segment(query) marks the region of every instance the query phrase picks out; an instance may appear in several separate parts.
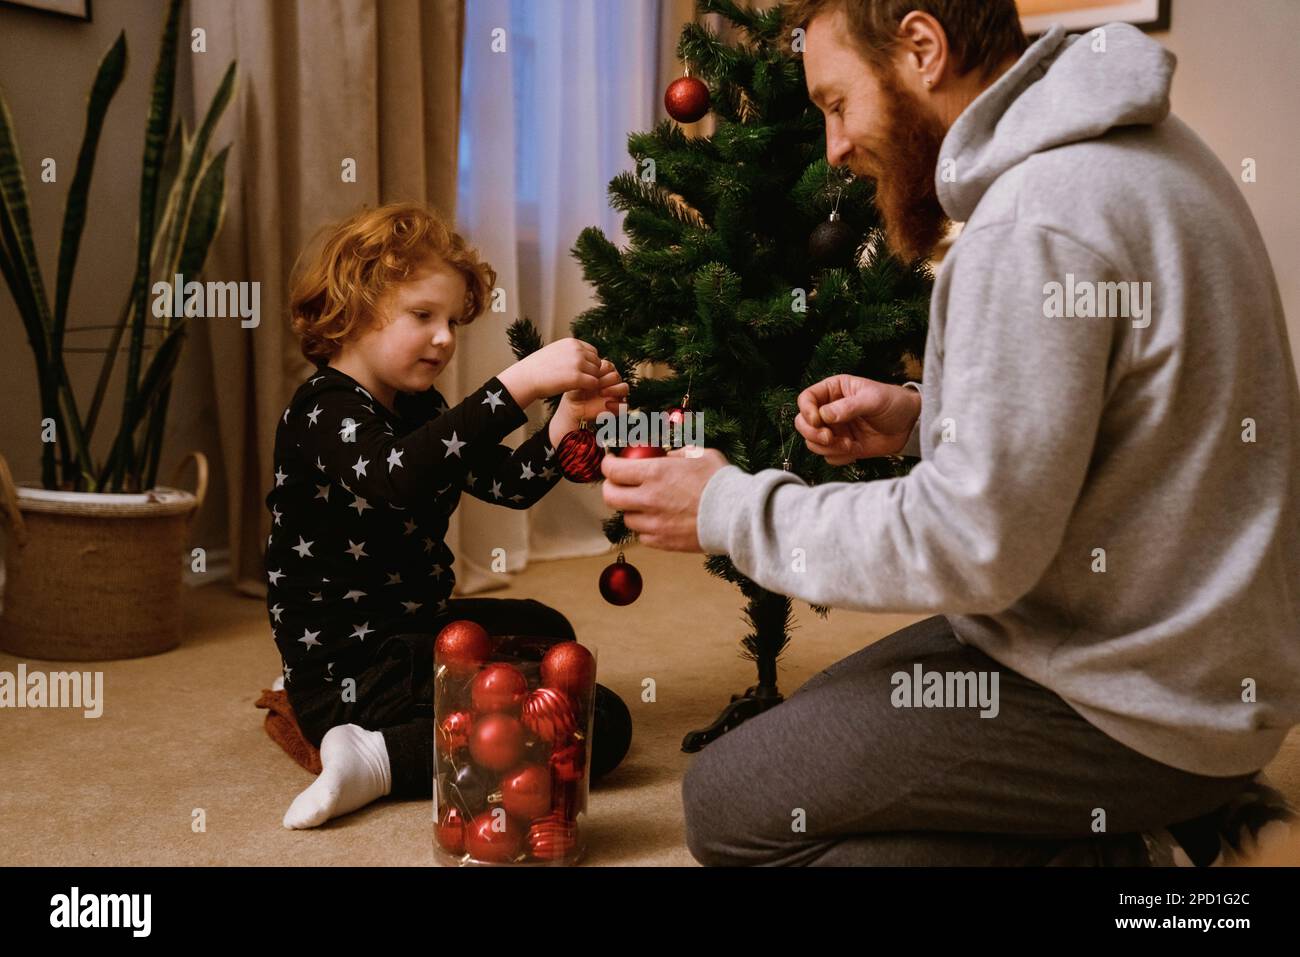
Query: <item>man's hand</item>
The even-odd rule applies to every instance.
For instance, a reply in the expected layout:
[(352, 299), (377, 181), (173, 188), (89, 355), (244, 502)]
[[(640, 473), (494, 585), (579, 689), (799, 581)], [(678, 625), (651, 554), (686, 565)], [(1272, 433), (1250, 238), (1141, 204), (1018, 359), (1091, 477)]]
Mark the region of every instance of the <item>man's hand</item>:
[(799, 412), (793, 426), (805, 439), (809, 450), (824, 457), (829, 465), (846, 465), (863, 458), (896, 454), (904, 448), (920, 413), (921, 397), (912, 390), (857, 376), (842, 374), (827, 378), (804, 390), (798, 397)]
[(603, 499), (608, 507), (623, 511), (625, 526), (638, 534), (640, 541), (652, 547), (671, 551), (702, 552), (697, 533), (698, 506), (704, 487), (717, 471), (730, 463), (718, 450), (686, 447), (671, 450), (667, 456), (647, 459), (622, 459), (609, 452), (602, 458), (601, 469), (607, 481), (603, 484)]

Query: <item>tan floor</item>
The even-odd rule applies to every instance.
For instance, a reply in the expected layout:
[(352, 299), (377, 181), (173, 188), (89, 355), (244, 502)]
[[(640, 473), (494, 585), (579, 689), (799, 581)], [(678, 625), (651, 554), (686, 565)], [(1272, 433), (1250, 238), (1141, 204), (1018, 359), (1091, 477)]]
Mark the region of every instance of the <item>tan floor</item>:
[[(266, 736), (254, 700), (278, 673), (279, 657), (271, 641), (264, 604), (217, 584), (188, 592), (187, 640), (174, 652), (143, 659), (87, 664), (25, 660), (31, 670), (104, 670), (104, 714), (95, 720), (69, 710), (7, 709), (0, 713), (0, 834), (0, 865), (77, 865), (214, 864), (255, 865), (422, 865), (431, 862), (430, 801), (382, 801), (312, 831), (286, 831), (280, 821), (294, 795), (313, 780)], [(628, 608), (611, 607), (598, 596), (597, 578), (612, 556), (538, 563), (490, 597), (532, 597), (557, 607), (570, 618), (581, 640), (598, 648), (600, 681), (621, 694), (634, 715), (634, 742), (625, 762), (591, 793), (589, 829), (590, 865), (694, 865), (685, 845), (679, 783), (691, 757), (679, 751), (682, 734), (710, 722), (731, 694), (754, 682), (754, 664), (740, 657), (738, 640), (745, 630), (738, 591), (704, 572), (701, 558), (632, 547), (626, 555), (644, 574), (642, 598)], [(823, 667), (920, 617), (834, 611), (825, 622), (797, 602), (795, 635), (781, 663), (780, 682), (786, 695)], [(1269, 770), (1276, 784), (1300, 800), (1300, 734), (1298, 729)], [(642, 703), (639, 691), (646, 676), (656, 679), (657, 702)], [(15, 672), (19, 659), (0, 653), (0, 669)], [(198, 808), (205, 814), (206, 831), (191, 827)]]

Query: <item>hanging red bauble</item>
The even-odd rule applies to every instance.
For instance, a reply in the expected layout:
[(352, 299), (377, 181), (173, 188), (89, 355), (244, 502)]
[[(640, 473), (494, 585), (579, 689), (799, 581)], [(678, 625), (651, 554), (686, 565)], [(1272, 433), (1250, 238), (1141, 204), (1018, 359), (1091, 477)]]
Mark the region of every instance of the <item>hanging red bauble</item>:
[(527, 729), (547, 743), (564, 742), (577, 729), (572, 702), (563, 691), (550, 687), (540, 687), (529, 693), (522, 706), (521, 721)]
[(581, 780), (585, 771), (586, 761), (586, 751), (585, 742), (579, 741), (566, 746), (555, 751), (551, 756), (549, 764), (554, 779), (560, 782), (569, 782)]
[(625, 606), (635, 601), (640, 595), (643, 585), (642, 577), (636, 567), (625, 560), (621, 551), (617, 560), (605, 568), (600, 576), (599, 587), (602, 595), (608, 603), (620, 606)]
[(506, 714), (490, 714), (476, 720), (470, 734), (469, 744), (471, 756), (477, 764), (492, 771), (505, 771), (518, 763), (524, 748), (524, 730), (518, 719)]
[(542, 765), (526, 765), (503, 776), (501, 783), (502, 804), (509, 815), (524, 821), (530, 821), (550, 813), (552, 797), (552, 775), (548, 768)]
[(445, 665), (454, 677), (467, 678), (474, 674), (490, 656), (492, 648), (489, 634), (480, 624), (468, 620), (457, 620), (449, 623), (440, 631), (435, 642), (435, 662), (439, 665)]
[(459, 808), (449, 805), (441, 814), (435, 828), (435, 836), (440, 846), (449, 852), (455, 854), (463, 853), (465, 849), (465, 832), (466, 818)]
[(590, 651), (576, 641), (564, 641), (551, 646), (543, 657), (540, 670), (542, 684), (547, 687), (557, 689), (575, 701), (580, 701), (592, 691), (595, 673), (595, 660)]
[(563, 859), (576, 847), (578, 833), (576, 823), (557, 814), (550, 814), (533, 822), (529, 829), (527, 840), (529, 852), (533, 857), (542, 860), (556, 860)]
[(561, 441), (557, 450), (557, 458), (562, 474), (569, 480), (579, 483), (587, 483), (595, 480), (601, 476), (600, 464), (605, 451), (597, 442), (595, 433), (585, 428), (580, 428), (566, 434)]
[(477, 816), (467, 824), (465, 831), (465, 850), (476, 860), (494, 863), (504, 863), (513, 860), (521, 851), (525, 837), (525, 830), (506, 813), (498, 811), (494, 808)]
[(485, 667), (476, 675), (471, 684), (471, 696), (472, 708), (476, 714), (495, 712), (517, 714), (528, 692), (528, 682), (524, 675), (514, 666), (504, 663), (495, 663)]
[(690, 123), (700, 120), (709, 110), (709, 91), (707, 86), (697, 78), (687, 75), (673, 81), (666, 90), (664, 100), (666, 110), (671, 117), (681, 123)]
[(619, 458), (632, 459), (645, 459), (666, 456), (666, 451), (662, 446), (636, 444), (622, 447), (619, 453)]
[(452, 754), (457, 750), (468, 746), (470, 733), (472, 726), (472, 717), (469, 711), (459, 710), (447, 714), (437, 726), (437, 745), (440, 752), (447, 754)]

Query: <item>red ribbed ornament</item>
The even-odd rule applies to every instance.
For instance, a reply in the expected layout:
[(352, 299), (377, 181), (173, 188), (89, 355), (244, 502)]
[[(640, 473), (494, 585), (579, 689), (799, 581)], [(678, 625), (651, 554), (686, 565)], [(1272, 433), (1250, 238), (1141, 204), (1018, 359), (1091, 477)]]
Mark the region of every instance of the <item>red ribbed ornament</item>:
[(560, 814), (552, 813), (533, 822), (529, 829), (527, 840), (530, 854), (535, 858), (542, 860), (561, 860), (577, 847), (578, 832), (576, 823), (566, 819)]
[(543, 740), (552, 744), (566, 741), (577, 729), (573, 703), (563, 691), (548, 687), (539, 687), (530, 693), (523, 703), (521, 717), (522, 722), (526, 728)]
[(557, 457), (561, 471), (566, 478), (577, 483), (590, 483), (601, 476), (600, 464), (605, 451), (597, 442), (595, 433), (585, 428), (580, 428), (566, 434), (561, 441), (557, 450)]

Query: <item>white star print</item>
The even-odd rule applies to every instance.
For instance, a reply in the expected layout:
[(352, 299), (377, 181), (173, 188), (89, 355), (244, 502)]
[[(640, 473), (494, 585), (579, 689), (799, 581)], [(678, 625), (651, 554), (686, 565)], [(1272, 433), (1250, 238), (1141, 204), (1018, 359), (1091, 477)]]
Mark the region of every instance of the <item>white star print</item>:
[(268, 576), (272, 585), (277, 585), (279, 577), (284, 577), (284, 574), (278, 570), (273, 571), (268, 571)]
[(438, 489), (437, 494), (440, 496), (445, 494), (451, 487), (451, 483), (449, 483), (442, 488)]
[(548, 465), (543, 470), (540, 475), (543, 479), (548, 480), (560, 474), (556, 472)]
[(313, 557), (310, 551), (310, 547), (314, 542), (306, 542), (300, 534), (299, 539), (299, 545), (291, 547), (299, 553), (300, 557)]
[(363, 641), (364, 641), (366, 635), (374, 631), (375, 630), (368, 627), (368, 621), (362, 624), (354, 626), (354, 631), (351, 636), (356, 637)]
[(555, 450), (547, 445), (546, 448), (546, 459), (549, 460), (553, 455)]
[(468, 444), (457, 439), (456, 433), (454, 430), (450, 440), (440, 440), (448, 447), (444, 457), (448, 457), (453, 454), (460, 458), (460, 449)]
[(316, 486), (317, 490), (317, 495), (313, 498), (328, 500), (330, 487), (328, 484), (324, 486)]
[(355, 435), (357, 424), (350, 419), (345, 419), (340, 430), (340, 440), (346, 442), (351, 442), (355, 441)]
[(325, 677), (324, 680), (328, 682), (333, 682), (333, 677), (332, 670), (334, 666), (334, 662), (327, 662), (327, 669), (328, 673)]
[(308, 648), (320, 645), (320, 642), (315, 639), (320, 634), (319, 630), (314, 632), (304, 629), (304, 636), (298, 640), (307, 645)]
[(502, 496), (501, 491), (501, 484), (493, 480), (491, 489), (492, 495), (499, 500)]
[(276, 623), (281, 623), (281, 615), (284, 609), (277, 603), (269, 609), (272, 615), (274, 615)]
[(435, 565), (429, 574), (433, 577), (440, 578), (445, 570), (440, 564), (435, 564)]
[(496, 407), (505, 403), (500, 397), (502, 389), (495, 392), (486, 391), (486, 397), (481, 404), (489, 404), (491, 412), (495, 412)]
[(317, 404), (312, 411), (308, 413), (308, 417), (310, 420), (310, 425), (316, 424), (316, 419), (322, 411)]
[(477, 477), (471, 471), (466, 473), (466, 482), (468, 486), (472, 487), (477, 481)]
[(346, 482), (340, 479), (339, 484), (347, 491), (352, 494), (354, 494), (351, 489)]
[(268, 535), (267, 545), (268, 549), (272, 543), (272, 535)]
[(309, 593), (312, 597), (311, 601), (316, 602), (323, 601), (321, 596), (321, 592), (317, 591), (309, 591)]
[(286, 425), (287, 423), (287, 419), (290, 409), (286, 408), (283, 415), (283, 420)]
[(404, 454), (404, 450), (393, 448), (390, 452), (387, 462), (389, 466), (389, 473), (395, 467), (404, 467), (400, 457)]
[(348, 507), (356, 508), (359, 516), (368, 508), (373, 508), (368, 505), (367, 500), (359, 496), (356, 496), (353, 503), (351, 503)]
[(515, 494), (509, 497), (511, 501), (519, 502), (523, 500), (523, 496), (519, 494)]
[(408, 614), (412, 614), (423, 605), (423, 603), (411, 601), (403, 601), (402, 604)]
[(358, 385), (359, 386), (355, 386), (355, 390), (360, 392), (365, 395), (367, 399), (373, 400), (373, 396), (365, 389)]
[(283, 668), (283, 672), (285, 679), (286, 683), (289, 682), (291, 673), (293, 669), (286, 665), (285, 664)]
[(355, 589), (351, 589), (343, 596), (343, 600), (351, 599), (356, 603), (367, 594), (363, 591)]
[(317, 376), (308, 381), (310, 385), (314, 385), (325, 376)]
[(522, 473), (520, 477), (522, 479), (528, 479), (534, 477), (534, 474), (530, 463), (524, 462), (522, 466)]
[(368, 410), (372, 414), (376, 413), (372, 405), (363, 403), (362, 407)]
[(426, 536), (423, 540), (424, 550), (426, 554), (430, 552), (434, 546), (432, 539)]
[(417, 530), (417, 525), (415, 521), (409, 519), (404, 522), (405, 528), (404, 536), (412, 534), (413, 532)]
[(358, 544), (352, 542), (349, 537), (349, 548), (344, 550), (353, 556), (354, 560), (358, 560), (362, 557), (371, 557), (364, 550), (365, 541)]
[(446, 405), (445, 401), (440, 401), (440, 404), (437, 410), (440, 414), (445, 413), (449, 411), (449, 406)]
[(370, 462), (359, 456), (358, 461), (352, 467), (358, 478), (367, 474), (366, 471), (366, 467)]
[(325, 472), (325, 468), (321, 461), (320, 457), (318, 456), (315, 464), (317, 469), (323, 473)]
[(272, 506), (272, 511), (275, 525), (280, 525), (280, 519), (283, 513), (279, 512), (275, 506)]
[(388, 574), (389, 580), (385, 585), (402, 584), (400, 573), (385, 573)]
[(276, 487), (280, 487), (288, 476), (279, 469), (278, 465), (275, 473)]

